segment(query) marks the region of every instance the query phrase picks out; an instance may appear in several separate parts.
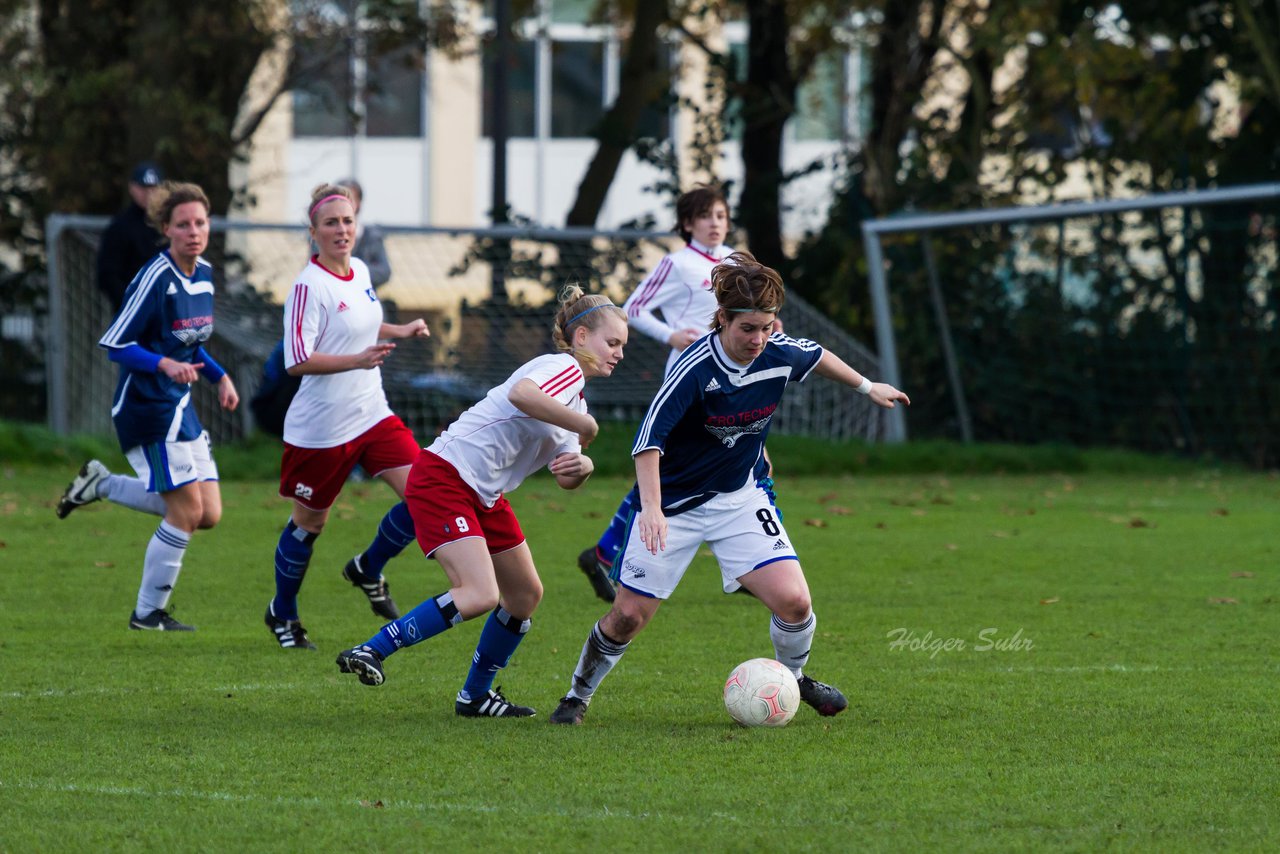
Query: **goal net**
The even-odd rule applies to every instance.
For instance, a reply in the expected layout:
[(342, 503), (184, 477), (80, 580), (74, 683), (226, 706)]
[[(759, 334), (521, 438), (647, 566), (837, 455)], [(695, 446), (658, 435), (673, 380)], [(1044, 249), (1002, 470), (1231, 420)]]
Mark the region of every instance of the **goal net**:
[(1059, 442), (1079, 446), (1112, 446), (1236, 460), (1260, 467), (1280, 464), (1280, 348), (1277, 231), (1280, 184), (1102, 202), (890, 218), (864, 224), (882, 360), (912, 398), (910, 436), (1025, 443)]

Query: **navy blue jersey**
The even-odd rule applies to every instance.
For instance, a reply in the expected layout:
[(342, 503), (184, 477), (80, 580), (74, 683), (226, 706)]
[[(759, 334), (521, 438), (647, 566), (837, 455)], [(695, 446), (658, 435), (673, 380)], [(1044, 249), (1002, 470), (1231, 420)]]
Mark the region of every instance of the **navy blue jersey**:
[[(214, 294), (211, 264), (198, 258), (193, 278), (187, 279), (165, 251), (157, 255), (140, 270), (126, 290), (123, 307), (98, 344), (106, 349), (120, 349), (136, 344), (151, 352), (177, 361), (194, 362), (197, 348), (212, 335)], [(163, 441), (188, 441), (198, 438), (203, 429), (191, 404), (191, 385), (175, 382), (160, 371), (134, 371), (122, 365), (111, 413), (122, 449)]]
[(763, 472), (763, 450), (770, 423), (788, 383), (804, 381), (824, 353), (819, 344), (806, 339), (794, 339), (777, 332), (771, 335), (762, 353), (747, 366), (738, 366), (727, 357), (714, 331), (695, 342), (683, 352), (664, 381), (641, 424), (633, 448), (633, 456), (651, 448), (661, 450), (660, 475), (664, 512), (671, 516), (699, 505), (716, 495), (738, 490)]

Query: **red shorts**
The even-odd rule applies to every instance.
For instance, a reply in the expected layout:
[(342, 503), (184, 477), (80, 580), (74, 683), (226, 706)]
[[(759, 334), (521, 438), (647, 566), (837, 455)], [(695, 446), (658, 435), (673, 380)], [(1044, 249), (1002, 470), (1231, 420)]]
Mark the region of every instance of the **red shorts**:
[(411, 469), (406, 486), (405, 500), (414, 523), (417, 541), (428, 558), (442, 545), (470, 537), (483, 537), (491, 554), (498, 554), (519, 546), (525, 539), (517, 518), (505, 497), (500, 497), (493, 507), (486, 507), (475, 490), (463, 480), (454, 466), (436, 454), (423, 449)]
[(396, 415), (384, 419), (353, 440), (331, 448), (302, 448), (286, 443), (281, 465), (280, 496), (294, 500), (311, 510), (326, 510), (332, 506), (352, 470), (358, 463), (372, 478), (391, 469), (412, 465), (421, 449), (411, 432)]

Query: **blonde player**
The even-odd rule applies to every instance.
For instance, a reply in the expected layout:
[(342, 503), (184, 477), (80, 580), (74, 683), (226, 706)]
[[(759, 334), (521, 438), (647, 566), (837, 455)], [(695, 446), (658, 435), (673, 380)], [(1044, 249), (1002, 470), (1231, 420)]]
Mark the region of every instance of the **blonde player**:
[(583, 391), (586, 379), (609, 376), (622, 358), (628, 332), (625, 313), (606, 298), (570, 287), (562, 294), (552, 334), (559, 353), (530, 360), (458, 418), (414, 463), (405, 495), (419, 543), (426, 555), (437, 559), (447, 575), (450, 588), (388, 624), (365, 643), (340, 653), (336, 661), (342, 673), (355, 673), (363, 684), (378, 685), (384, 681), (383, 660), (401, 648), (422, 642), (467, 619), (489, 612), (467, 678), (455, 701), (455, 714), (468, 717), (530, 717), (535, 710), (511, 703), (492, 685), (497, 671), (505, 666), (528, 630), (544, 590), (520, 526), (505, 496), (533, 472), (547, 466), (562, 489), (576, 489), (593, 473), (593, 463), (582, 451), (597, 434), (597, 424), (587, 411)]
[[(304, 377), (285, 417), (280, 495), (293, 501), (293, 510), (275, 551), (276, 594), (266, 611), (264, 621), (282, 649), (315, 649), (298, 617), (297, 599), (317, 538), (344, 483), (356, 465), (387, 483), (397, 495), (403, 498), (408, 472), (420, 449), (411, 432), (390, 409), (382, 387), (380, 367), (397, 345), (382, 339), (428, 336), (427, 323), (420, 318), (405, 324), (387, 324), (364, 262), (352, 255), (356, 234), (356, 207), (349, 188), (325, 184), (314, 189), (309, 207), (310, 233), (318, 252), (297, 278), (285, 309), (284, 364), (289, 374)], [(365, 594), (374, 612), (387, 620), (399, 615), (381, 573), (384, 565), (414, 539), (412, 519), (402, 500), (386, 513), (370, 546), (346, 564), (342, 575)]]

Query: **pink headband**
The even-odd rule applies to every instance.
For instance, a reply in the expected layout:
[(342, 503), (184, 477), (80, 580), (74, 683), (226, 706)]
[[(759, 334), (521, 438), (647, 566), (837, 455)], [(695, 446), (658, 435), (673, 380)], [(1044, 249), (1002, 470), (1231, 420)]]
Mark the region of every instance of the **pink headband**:
[(310, 219), (314, 219), (314, 214), (319, 207), (331, 200), (340, 199), (351, 201), (347, 195), (341, 194), (331, 194), (322, 198), (313, 205), (310, 211), (309, 216)]

